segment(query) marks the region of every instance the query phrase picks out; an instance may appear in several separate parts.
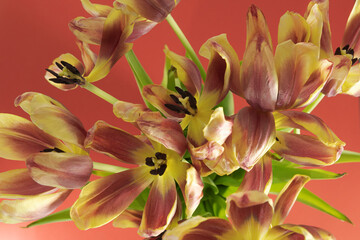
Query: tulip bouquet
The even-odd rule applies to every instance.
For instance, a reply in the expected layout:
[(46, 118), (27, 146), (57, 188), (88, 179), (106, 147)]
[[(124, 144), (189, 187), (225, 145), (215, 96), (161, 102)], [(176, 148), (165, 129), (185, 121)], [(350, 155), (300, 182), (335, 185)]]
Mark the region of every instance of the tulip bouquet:
[[(332, 47), (328, 0), (310, 0), (304, 15), (292, 12), (285, 13), (280, 19), (277, 46), (273, 44), (264, 15), (256, 5), (249, 6), (246, 21), (247, 30), (245, 51), (241, 59), (223, 34), (212, 37), (200, 47), (199, 54), (209, 60), (205, 71), (196, 53), (170, 13), (179, 4), (179, 0), (115, 0), (112, 6), (92, 3), (88, 0), (80, 0), (90, 17), (76, 17), (69, 24), (81, 54), (81, 60), (69, 53), (59, 55), (46, 70), (45, 79), (52, 85), (64, 91), (83, 88), (112, 104), (114, 115), (138, 129), (138, 135), (133, 135), (100, 119), (89, 129), (85, 129), (81, 121), (57, 100), (38, 92), (26, 92), (16, 98), (14, 103), (29, 115), (30, 120), (12, 114), (0, 113), (0, 158), (25, 161), (25, 167), (0, 173), (0, 221), (6, 223), (32, 222), (27, 227), (62, 221), (72, 221), (81, 230), (100, 227), (110, 222), (118, 228), (138, 228), (138, 234), (145, 239), (220, 239), (258, 240), (303, 239), (336, 239), (331, 233), (315, 226), (288, 224), (283, 223), (294, 203), (299, 201), (342, 220), (350, 222), (347, 217), (303, 186), (311, 179), (335, 179), (343, 175), (318, 168), (336, 163), (360, 161), (360, 154), (344, 150), (345, 143), (339, 139), (323, 120), (311, 113), (324, 97), (333, 97), (340, 93), (360, 97), (360, 52), (359, 29), (360, 0), (356, 1), (347, 23), (341, 47)], [(185, 57), (164, 46), (165, 60), (162, 84), (154, 84), (132, 49), (137, 40), (166, 19), (187, 51)], [(107, 77), (115, 63), (123, 56), (129, 62), (144, 102), (132, 103), (118, 99), (92, 84)], [(80, 189), (80, 194), (69, 209), (55, 211), (68, 197), (74, 189)], [(114, 158), (113, 165), (91, 160), (94, 151)], [(245, 99), (248, 105), (241, 109), (234, 109), (233, 94)], [(269, 194), (277, 195), (274, 202)]]

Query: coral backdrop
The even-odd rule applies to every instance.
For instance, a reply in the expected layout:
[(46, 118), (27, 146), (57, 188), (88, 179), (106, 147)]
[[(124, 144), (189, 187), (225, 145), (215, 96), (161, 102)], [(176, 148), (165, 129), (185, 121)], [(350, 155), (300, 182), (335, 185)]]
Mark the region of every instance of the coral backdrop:
[[(89, 16), (82, 8), (80, 0), (45, 1), (41, 0), (24, 1), (2, 0), (0, 4), (0, 27), (1, 31), (0, 50), (0, 82), (0, 111), (28, 117), (21, 110), (14, 107), (13, 102), (16, 96), (27, 91), (41, 92), (60, 101), (82, 120), (88, 130), (96, 120), (101, 119), (134, 133), (137, 132), (134, 128), (118, 119), (112, 113), (112, 106), (82, 88), (67, 92), (63, 92), (49, 85), (43, 78), (45, 71), (53, 59), (63, 53), (69, 52), (80, 58), (79, 52), (74, 42), (75, 38), (68, 29), (67, 24), (70, 20), (78, 16)], [(255, 4), (265, 13), (275, 45), (277, 37), (277, 26), (280, 16), (288, 10), (304, 14), (308, 1), (304, 0), (299, 1), (277, 0), (268, 1), (264, 0), (183, 0), (172, 13), (196, 51), (210, 37), (227, 32), (229, 40), (241, 58), (244, 50), (246, 33), (245, 26), (246, 11), (251, 4)], [(352, 219), (354, 225), (343, 222), (297, 202), (286, 222), (314, 225), (330, 230), (339, 240), (348, 240), (357, 239), (360, 231), (359, 182), (360, 164), (344, 164), (328, 167), (327, 170), (349, 173), (341, 179), (329, 181), (311, 181), (307, 187)], [(85, 239), (89, 240), (102, 239), (141, 239), (136, 233), (136, 229), (116, 229), (109, 224), (101, 228), (84, 231), (78, 230), (72, 222), (67, 222), (35, 227), (30, 229), (20, 228), (27, 224), (8, 225), (0, 223), (0, 239), (34, 239), (38, 240), (45, 239), (59, 240), (66, 239)], [(347, 143), (346, 150), (360, 151), (360, 136), (359, 103), (357, 98), (346, 96), (340, 96), (330, 99), (326, 98), (313, 113), (321, 117), (342, 140)], [(171, 50), (184, 55), (184, 50), (167, 23), (163, 22), (149, 33), (135, 42), (134, 50), (153, 81), (159, 83), (162, 77), (164, 59), (163, 48), (166, 43)], [(110, 74), (96, 85), (119, 99), (140, 104), (141, 99), (133, 76), (125, 59), (121, 59), (114, 67)], [(340, 44), (346, 21), (355, 0), (330, 0), (330, 20), (333, 38), (333, 44), (335, 48)], [(1, 160), (0, 171), (4, 171), (25, 166), (24, 162)], [(93, 160), (117, 164), (117, 162), (94, 153)], [(72, 197), (61, 208), (69, 207), (80, 191), (72, 193)], [(244, 101), (237, 98), (236, 111), (245, 105)], [(103, 1), (103, 3), (112, 4), (112, 1)], [(207, 62), (202, 58), (205, 67)]]

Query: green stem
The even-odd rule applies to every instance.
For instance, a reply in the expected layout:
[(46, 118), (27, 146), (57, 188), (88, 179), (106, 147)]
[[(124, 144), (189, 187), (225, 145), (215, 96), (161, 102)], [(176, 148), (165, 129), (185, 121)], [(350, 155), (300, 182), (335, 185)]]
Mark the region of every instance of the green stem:
[(81, 86), (83, 88), (89, 91), (106, 101), (110, 103), (110, 104), (114, 104), (115, 102), (119, 101), (119, 100), (94, 85), (88, 82), (85, 83), (85, 84)]
[(184, 34), (176, 22), (170, 14), (165, 18), (171, 27), (172, 28), (182, 44), (184, 46), (191, 58), (197, 66), (200, 72), (202, 79), (206, 80), (206, 73), (203, 67), (194, 50)]
[(316, 100), (306, 107), (304, 108), (303, 112), (307, 113), (311, 113), (321, 101), (325, 96), (323, 93), (320, 93)]
[(97, 162), (93, 162), (93, 168), (99, 170), (115, 173), (120, 172), (127, 170), (129, 169), (121, 167), (108, 164), (101, 163)]

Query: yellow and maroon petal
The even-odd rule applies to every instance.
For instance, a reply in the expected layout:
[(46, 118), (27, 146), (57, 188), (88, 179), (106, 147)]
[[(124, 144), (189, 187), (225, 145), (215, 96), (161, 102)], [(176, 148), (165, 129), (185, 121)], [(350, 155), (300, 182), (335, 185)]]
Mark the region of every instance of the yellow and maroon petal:
[(18, 198), (25, 198), (54, 191), (54, 188), (38, 184), (31, 177), (27, 169), (16, 169), (0, 173), (0, 198), (5, 198), (9, 199)]
[(274, 213), (272, 220), (272, 225), (274, 226), (282, 224), (289, 213), (297, 198), (300, 192), (304, 186), (310, 179), (310, 177), (302, 175), (295, 175), (284, 187), (279, 194), (275, 200)]
[(166, 18), (167, 16), (180, 1), (181, 0), (149, 0), (151, 1), (143, 0), (115, 0), (118, 2), (126, 5), (129, 6), (136, 12), (140, 15), (152, 21), (159, 22), (160, 22)]
[(169, 58), (171, 65), (175, 67), (177, 71), (177, 74), (179, 78), (189, 92), (190, 92), (194, 97), (196, 93), (200, 93), (201, 89), (201, 78), (199, 70), (195, 64), (189, 59), (185, 57), (179, 55), (169, 50), (167, 46), (166, 45), (164, 51), (165, 53), (167, 58)]
[(333, 68), (331, 73), (323, 89), (322, 88), (322, 93), (326, 95), (328, 97), (332, 97), (340, 93), (342, 93), (342, 87), (349, 73), (352, 63), (350, 59), (346, 56), (339, 55), (335, 55), (327, 59), (333, 63)]
[(38, 153), (45, 149), (52, 148), (62, 145), (58, 140), (42, 131), (31, 122), (28, 120), (18, 116), (10, 114), (2, 113), (0, 115), (0, 157), (13, 160), (26, 160), (31, 154)]
[(147, 144), (135, 137), (125, 132), (118, 128), (112, 126), (102, 121), (97, 121), (93, 127), (89, 130), (88, 135), (85, 141), (85, 146), (97, 151), (105, 154), (117, 159), (131, 164), (144, 165), (146, 158), (155, 154), (153, 149)]
[(275, 141), (275, 124), (274, 119), (271, 113), (267, 112), (262, 112), (258, 111), (253, 108), (249, 107), (245, 107), (239, 111), (236, 115), (234, 119), (233, 131), (232, 136), (232, 144), (234, 145), (234, 149), (241, 168), (245, 169), (246, 171), (250, 171), (252, 168), (258, 161), (271, 147)]
[(328, 165), (337, 161), (341, 154), (345, 145), (345, 143), (341, 141), (321, 119), (313, 115), (306, 113), (295, 111), (283, 111), (274, 113), (277, 128), (296, 128), (307, 131), (315, 135), (316, 136), (302, 135), (277, 131), (277, 140), (272, 149), (286, 159), (303, 165), (315, 166)]
[(149, 111), (150, 110), (143, 105), (139, 104), (135, 104), (128, 102), (121, 101), (117, 101), (113, 106), (113, 113), (114, 113), (116, 117), (120, 118), (125, 121), (128, 122), (136, 122), (140, 115), (147, 111)]
[(77, 39), (81, 41), (86, 43), (99, 45), (101, 42), (103, 29), (106, 18), (102, 17), (92, 17), (88, 18), (82, 17), (77, 17), (69, 22), (68, 26), (69, 26), (70, 31), (74, 34)]
[(112, 7), (106, 5), (98, 4), (94, 4), (89, 1), (89, 0), (81, 0), (82, 5), (85, 11), (86, 11), (91, 15), (97, 17), (105, 17), (111, 12), (112, 8)]
[(166, 231), (163, 237), (164, 240), (215, 240), (236, 239), (237, 234), (229, 222), (223, 219), (213, 217), (211, 218), (205, 218), (200, 216), (196, 216), (185, 221), (180, 224), (175, 228), (171, 230)]
[(197, 207), (198, 206), (203, 195), (202, 191), (203, 189), (203, 184), (200, 177), (199, 173), (197, 171), (192, 165), (185, 162), (169, 162), (168, 166), (168, 170), (178, 184), (182, 192), (186, 206), (186, 214), (187, 218), (190, 218)]
[(166, 88), (160, 85), (150, 84), (152, 85), (148, 85), (144, 86), (142, 91), (143, 95), (147, 100), (167, 117), (175, 120), (180, 121), (185, 117), (185, 113), (172, 110), (169, 108), (165, 106), (168, 104), (173, 105), (177, 105), (177, 104), (173, 99), (171, 96), (172, 95), (179, 99), (181, 96), (177, 93)]
[(257, 34), (248, 45), (245, 51), (243, 58), (244, 59), (241, 67), (240, 84), (239, 88), (242, 92), (240, 95), (245, 98), (252, 107), (265, 111), (272, 111), (275, 109), (275, 105), (278, 93), (278, 79), (275, 66), (273, 53), (271, 48), (262, 35)]
[(84, 230), (101, 226), (109, 222), (119, 216), (143, 190), (153, 181), (154, 177), (150, 175), (148, 166), (144, 166), (117, 173), (91, 182), (83, 188), (78, 199), (72, 207), (70, 212), (72, 220), (74, 221), (78, 228)]
[(76, 39), (76, 43), (78, 47), (81, 52), (81, 54), (85, 69), (84, 72), (84, 76), (88, 75), (92, 70), (93, 69), (97, 58), (96, 54), (92, 51), (87, 43), (77, 40)]
[(184, 154), (187, 148), (187, 143), (181, 127), (178, 122), (169, 119), (165, 119), (159, 112), (146, 112), (141, 115), (136, 122), (139, 128), (148, 138), (160, 143), (168, 149), (172, 150), (176, 152), (181, 156)]
[(351, 47), (350, 48), (354, 49), (354, 57), (360, 58), (360, 31), (359, 33), (360, 26), (360, 1), (356, 0), (356, 1), (347, 21), (344, 34), (343, 36), (342, 45), (343, 46), (349, 45)]
[(270, 226), (273, 214), (273, 210), (272, 201), (267, 195), (262, 192), (256, 191), (249, 191), (245, 192), (238, 192), (231, 195), (227, 198), (227, 207), (226, 212), (228, 217), (230, 221), (234, 227), (239, 233), (243, 234), (243, 239), (263, 239)]
[(294, 43), (304, 42), (308, 42), (310, 38), (310, 33), (309, 26), (304, 17), (297, 13), (287, 11), (280, 19), (278, 29), (278, 42), (279, 44), (288, 40), (290, 40)]
[(328, 80), (333, 68), (333, 63), (329, 61), (326, 59), (322, 59), (320, 62), (319, 67), (312, 73), (303, 86), (295, 103), (293, 107), (303, 107), (309, 104), (315, 100)]
[[(276, 109), (285, 109), (292, 108), (304, 86), (311, 75), (319, 67), (319, 48), (310, 43), (298, 43), (296, 44), (289, 40), (279, 44), (276, 49), (275, 58), (274, 60), (278, 78), (278, 94), (276, 104)], [(315, 81), (320, 81), (319, 85), (323, 84), (324, 79), (320, 78), (316, 78)], [(310, 84), (316, 84), (315, 82)]]
[(3, 200), (0, 204), (0, 222), (9, 223), (13, 224), (14, 223), (37, 220), (48, 215), (58, 207), (68, 196), (71, 192), (71, 190), (59, 190), (58, 192), (54, 193), (37, 195), (29, 198), (16, 200)]
[(208, 141), (215, 142), (221, 145), (224, 143), (231, 133), (233, 124), (231, 120), (227, 120), (225, 117), (224, 112), (222, 107), (217, 107), (212, 114), (208, 124), (205, 127), (203, 131), (204, 132), (204, 136)]
[(19, 96), (15, 101), (15, 105), (19, 106), (29, 114), (32, 121), (35, 125), (47, 133), (65, 142), (75, 144), (79, 146), (83, 146), (84, 140), (86, 136), (86, 131), (83, 126), (79, 119), (75, 116), (61, 104), (55, 100), (45, 95), (38, 93), (26, 93)]
[(357, 97), (360, 97), (360, 64), (356, 64), (350, 68), (350, 70), (346, 78), (342, 87), (342, 92), (349, 95)]
[(209, 61), (206, 79), (204, 89), (200, 97), (199, 102), (206, 102), (206, 107), (211, 108), (220, 102), (227, 94), (232, 83), (236, 84), (236, 89), (239, 81), (240, 63), (237, 55), (235, 51), (229, 43), (225, 34), (222, 34), (208, 39), (206, 43), (204, 43), (200, 49), (200, 54), (210, 60)]
[[(62, 70), (58, 68), (59, 67), (55, 64), (56, 62), (61, 63), (61, 61), (65, 61), (73, 66), (82, 74), (84, 73), (84, 67), (82, 64), (76, 57), (69, 53), (67, 53), (61, 55), (53, 61), (51, 65), (47, 68), (53, 71), (58, 74), (62, 72)], [(56, 83), (52, 81), (48, 80), (55, 77), (50, 72), (46, 72), (45, 76), (44, 76), (47, 81), (52, 85), (60, 89), (65, 91), (75, 89), (77, 86), (77, 84), (66, 84)]]
[(315, 240), (335, 240), (335, 237), (329, 232), (323, 229), (317, 227), (304, 225), (301, 225), (299, 226), (307, 230), (312, 236)]
[(126, 39), (126, 42), (132, 42), (151, 31), (157, 24), (157, 22), (154, 22), (141, 17), (140, 17), (136, 19), (134, 26), (133, 31), (130, 36)]
[(270, 156), (266, 154), (258, 162), (251, 170), (251, 171), (245, 173), (245, 175), (237, 192), (256, 191), (264, 192), (265, 194), (269, 193), (272, 182), (272, 160)]
[(94, 82), (99, 80), (105, 77), (110, 71), (112, 67), (119, 59), (122, 56), (131, 49), (132, 45), (131, 43), (126, 43), (126, 39), (130, 36), (133, 30), (135, 16), (125, 13), (121, 10), (113, 8), (107, 17), (105, 21), (101, 41), (99, 54), (94, 68), (91, 72), (85, 79), (90, 82)]
[(69, 153), (47, 152), (49, 153), (40, 153), (32, 155), (31, 157), (27, 159), (26, 164), (33, 179), (40, 184), (53, 187), (71, 189), (80, 188), (86, 184), (92, 172), (92, 162), (89, 156), (85, 155), (80, 155)]
[[(312, 239), (310, 234), (305, 230), (306, 231), (300, 231), (297, 229), (294, 231), (290, 228), (289, 229), (284, 225), (285, 226), (281, 225), (279, 226), (275, 226), (270, 229), (267, 233), (265, 239), (268, 240), (299, 240)], [(299, 228), (300, 227), (295, 226), (295, 228)]]
[(119, 228), (139, 228), (141, 221), (143, 212), (141, 211), (128, 209), (124, 211), (123, 211), (118, 217), (113, 220), (113, 226)]
[(150, 192), (144, 210), (141, 224), (138, 231), (141, 236), (145, 237), (149, 237), (156, 236), (163, 232), (167, 227), (170, 223), (175, 214), (177, 207), (177, 195), (175, 182), (173, 178), (167, 170), (164, 175), (156, 177), (152, 184)]
[(270, 32), (264, 16), (261, 10), (254, 5), (251, 5), (247, 13), (247, 17), (246, 22), (247, 26), (246, 47), (248, 47), (250, 43), (256, 39), (260, 35), (262, 39), (266, 42), (272, 52), (272, 42)]

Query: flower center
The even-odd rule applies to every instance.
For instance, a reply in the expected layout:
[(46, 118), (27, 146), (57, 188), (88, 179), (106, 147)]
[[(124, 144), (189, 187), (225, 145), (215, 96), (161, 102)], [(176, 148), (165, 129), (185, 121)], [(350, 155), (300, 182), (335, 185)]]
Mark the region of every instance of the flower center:
[(64, 153), (64, 151), (56, 147), (55, 148), (51, 148), (45, 149), (39, 152), (51, 152)]
[(337, 48), (335, 52), (335, 55), (344, 55), (350, 58), (352, 62), (352, 66), (353, 65), (359, 60), (358, 58), (354, 58), (354, 51), (353, 49), (348, 46), (350, 45), (345, 45), (347, 46), (344, 46), (341, 50), (340, 47)]
[(160, 152), (156, 152), (155, 155), (155, 157), (147, 157), (145, 160), (145, 164), (150, 167), (152, 167), (152, 171), (151, 169), (149, 174), (162, 176), (164, 173), (167, 167), (167, 165), (166, 163), (167, 161), (166, 156), (167, 158), (166, 154)]
[(65, 61), (61, 61), (60, 63), (56, 62), (55, 63), (57, 66), (61, 71), (60, 73), (57, 73), (52, 70), (48, 69), (45, 70), (50, 73), (54, 76), (54, 78), (50, 78), (49, 80), (55, 83), (64, 84), (74, 84), (83, 85), (85, 84), (85, 80), (82, 76), (78, 69), (69, 63)]
[(176, 96), (172, 94), (170, 96), (174, 102), (176, 104), (165, 104), (165, 106), (169, 109), (178, 113), (183, 113), (194, 116), (197, 112), (197, 102), (195, 98), (190, 92), (182, 90), (181, 88), (177, 87), (175, 87), (176, 91), (181, 95), (181, 99)]

